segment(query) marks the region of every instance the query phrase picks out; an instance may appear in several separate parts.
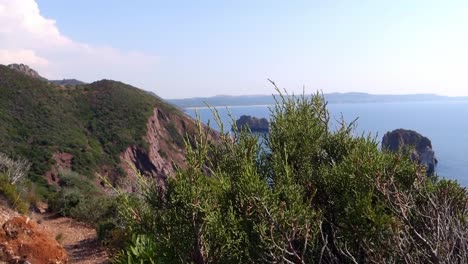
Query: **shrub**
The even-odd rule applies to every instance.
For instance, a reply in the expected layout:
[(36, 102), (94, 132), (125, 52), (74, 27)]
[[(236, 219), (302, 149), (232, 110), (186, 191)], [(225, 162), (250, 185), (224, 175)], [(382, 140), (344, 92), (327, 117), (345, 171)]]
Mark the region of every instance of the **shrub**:
[(116, 257), (115, 263), (130, 264), (144, 263), (153, 264), (157, 263), (155, 261), (158, 250), (154, 241), (152, 237), (145, 235), (134, 235), (131, 240), (131, 242), (128, 246), (128, 250), (123, 251)]
[(330, 117), (323, 97), (318, 94), (312, 97), (280, 96), (272, 111), (270, 131), (265, 148), (261, 147), (257, 137), (243, 130), (231, 134), (221, 131), (220, 142), (209, 142), (207, 133), (200, 124), (198, 138), (187, 145), (187, 168), (178, 171), (175, 179), (170, 178), (165, 186), (139, 176), (140, 196), (130, 196), (121, 192), (119, 214), (127, 231), (133, 234), (133, 241), (119, 256), (118, 261), (172, 263), (176, 260), (183, 263), (384, 263), (465, 263), (467, 257), (468, 235), (466, 218), (468, 210), (467, 191), (453, 182), (425, 177), (423, 168), (411, 162), (407, 154), (380, 152), (377, 141), (369, 136), (353, 136), (354, 123), (338, 122), (338, 129), (331, 129)]
[(4, 153), (0, 153), (0, 172), (2, 172), (7, 178), (11, 184), (15, 184), (22, 180), (26, 177), (31, 166), (30, 162), (27, 160), (23, 158), (19, 158), (16, 160), (14, 160), (9, 157), (5, 154)]
[(180, 147), (184, 147), (184, 139), (182, 135), (180, 135), (180, 134), (175, 126), (172, 122), (169, 122), (167, 125), (167, 130), (169, 133), (171, 137), (173, 143)]
[(11, 183), (9, 178), (6, 176), (2, 174), (0, 174), (0, 191), (7, 200), (11, 206), (19, 212), (23, 214), (27, 213), (29, 209), (29, 204), (21, 195), (20, 191), (19, 191), (17, 186)]
[(68, 216), (95, 226), (101, 221), (113, 215), (114, 214), (115, 206), (114, 198), (105, 196), (94, 183), (87, 177), (72, 171), (66, 170), (60, 170), (59, 175), (61, 187), (57, 192), (50, 197), (49, 202), (50, 208), (64, 216)]

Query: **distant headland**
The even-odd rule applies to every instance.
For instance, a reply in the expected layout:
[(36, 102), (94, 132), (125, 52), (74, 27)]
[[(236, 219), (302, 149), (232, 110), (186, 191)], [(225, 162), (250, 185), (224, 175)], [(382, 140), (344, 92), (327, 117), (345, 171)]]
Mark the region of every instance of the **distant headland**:
[[(456, 97), (442, 96), (434, 94), (418, 94), (396, 95), (383, 95), (363, 93), (353, 92), (347, 93), (327, 93), (323, 95), (328, 103), (375, 103), (406, 102), (410, 102), (459, 101), (468, 101), (468, 97)], [(206, 107), (207, 105), (216, 107), (221, 106), (242, 106), (265, 105), (275, 105), (275, 100), (272, 95), (247, 95), (233, 96), (221, 95), (223, 96), (205, 97), (200, 97), (181, 99), (167, 99), (167, 101), (181, 108)]]

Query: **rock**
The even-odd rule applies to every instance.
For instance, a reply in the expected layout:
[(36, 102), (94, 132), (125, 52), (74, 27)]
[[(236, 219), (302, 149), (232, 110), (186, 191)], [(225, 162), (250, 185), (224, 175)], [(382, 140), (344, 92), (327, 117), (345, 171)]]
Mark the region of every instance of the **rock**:
[(42, 213), (40, 214), (46, 213), (49, 208), (48, 204), (41, 201), (37, 201), (34, 205), (34, 209), (35, 208), (37, 212)]
[(427, 175), (431, 175), (435, 172), (435, 168), (438, 162), (435, 156), (435, 153), (432, 149), (432, 143), (428, 138), (423, 136), (417, 132), (412, 130), (400, 129), (394, 130), (385, 134), (382, 140), (382, 148), (393, 152), (397, 152), (401, 150), (410, 152), (410, 156), (412, 160), (426, 167)]
[(65, 250), (63, 248), (52, 236), (52, 235), (42, 230), (31, 220), (24, 216), (17, 216), (7, 221), (0, 230), (0, 262), (11, 263), (34, 263), (57, 264), (68, 263), (68, 257)]
[(12, 69), (20, 72), (26, 75), (31, 77), (40, 79), (45, 80), (45, 78), (41, 77), (35, 70), (31, 69), (28, 65), (22, 64), (11, 64), (7, 66)]
[[(41, 76), (38, 72), (31, 68), (27, 65), (23, 64), (9, 64), (8, 66), (9, 68), (20, 72), (28, 76), (46, 81), (47, 79)], [(72, 86), (81, 85), (86, 83), (79, 80), (73, 79), (65, 79), (61, 80), (48, 80), (50, 83), (53, 83), (58, 85), (67, 86), (67, 85)]]
[[(156, 179), (160, 186), (164, 186), (168, 177), (174, 177), (176, 168), (186, 168), (184, 135), (198, 135), (198, 129), (192, 119), (185, 115), (180, 115), (169, 112), (165, 109), (156, 107), (147, 122), (147, 132), (145, 139), (148, 144), (148, 148), (144, 149), (137, 146), (130, 146), (120, 155), (121, 167), (127, 175), (126, 179), (118, 184), (125, 190), (131, 192), (137, 189), (136, 181), (137, 175), (135, 169), (143, 175)], [(215, 142), (220, 138), (214, 130), (202, 125), (203, 130), (208, 133), (208, 140)], [(113, 177), (102, 172), (101, 175), (106, 176), (112, 181)]]
[(243, 115), (237, 120), (236, 121), (236, 125), (238, 129), (241, 129), (246, 126), (253, 132), (264, 133), (268, 133), (269, 131), (269, 123), (267, 119), (265, 118), (260, 118), (244, 115)]

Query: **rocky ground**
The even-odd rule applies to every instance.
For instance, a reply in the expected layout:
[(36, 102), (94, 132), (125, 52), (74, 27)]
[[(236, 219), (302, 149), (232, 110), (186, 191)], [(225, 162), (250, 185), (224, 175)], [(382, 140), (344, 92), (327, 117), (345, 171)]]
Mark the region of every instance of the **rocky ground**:
[(33, 219), (43, 228), (52, 234), (68, 253), (69, 259), (69, 263), (86, 264), (103, 263), (107, 263), (109, 262), (107, 253), (97, 240), (96, 232), (93, 228), (69, 218), (61, 217), (48, 213), (43, 214), (33, 213), (31, 217)]
[[(69, 218), (56, 216), (50, 213), (31, 213), (27, 216), (21, 216), (16, 212), (8, 207), (3, 199), (0, 199), (0, 241), (0, 257), (5, 257), (4, 255), (13, 255), (22, 256), (29, 255), (28, 260), (36, 260), (30, 263), (42, 263), (42, 260), (35, 259), (33, 256), (56, 254), (63, 254), (62, 246), (66, 251), (68, 262), (58, 261), (49, 263), (77, 263), (81, 264), (102, 263), (109, 263), (109, 258), (107, 252), (97, 241), (96, 231), (92, 228), (84, 224)], [(48, 249), (58, 247), (53, 252)]]

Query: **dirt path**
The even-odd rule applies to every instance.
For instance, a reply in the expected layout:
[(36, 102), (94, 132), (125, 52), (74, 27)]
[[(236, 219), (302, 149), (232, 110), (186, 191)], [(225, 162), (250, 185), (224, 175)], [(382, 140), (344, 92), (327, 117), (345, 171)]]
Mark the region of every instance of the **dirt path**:
[(49, 232), (60, 242), (67, 252), (69, 256), (70, 263), (82, 264), (109, 263), (107, 253), (97, 240), (96, 232), (94, 229), (72, 219), (64, 217), (60, 217), (50, 214), (43, 214), (33, 213), (30, 217), (35, 220), (38, 224)]

